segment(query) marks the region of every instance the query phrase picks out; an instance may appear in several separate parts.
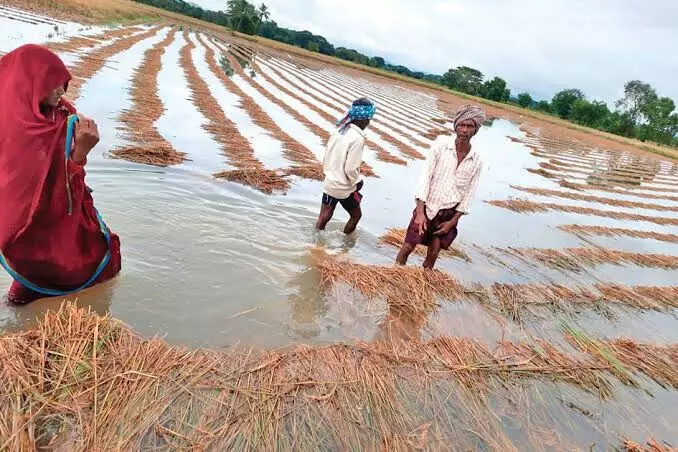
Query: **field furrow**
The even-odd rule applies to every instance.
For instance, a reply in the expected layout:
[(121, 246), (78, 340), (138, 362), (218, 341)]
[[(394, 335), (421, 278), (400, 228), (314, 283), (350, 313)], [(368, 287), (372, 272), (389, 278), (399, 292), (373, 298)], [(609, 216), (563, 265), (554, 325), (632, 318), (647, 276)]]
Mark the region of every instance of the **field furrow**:
[(75, 103), (80, 95), (80, 89), (84, 83), (104, 67), (108, 59), (119, 53), (129, 49), (141, 41), (157, 34), (164, 26), (155, 26), (147, 31), (138, 33), (131, 36), (119, 38), (112, 43), (89, 53), (84, 59), (71, 68), (73, 78), (69, 84), (67, 97)]
[(558, 230), (578, 236), (587, 237), (601, 236), (608, 237), (618, 237), (620, 236), (643, 239), (649, 239), (673, 243), (678, 243), (678, 235), (674, 234), (664, 234), (651, 231), (644, 231), (621, 228), (613, 228), (597, 226), (588, 226), (572, 224), (573, 225), (559, 225)]
[(209, 68), (213, 75), (219, 79), (226, 89), (240, 98), (240, 104), (256, 124), (268, 131), (271, 135), (282, 143), (285, 157), (292, 162), (307, 169), (307, 174), (311, 179), (321, 180), (322, 172), (319, 161), (315, 157), (312, 151), (304, 146), (286, 132), (266, 113), (262, 107), (258, 104), (227, 76), (224, 70), (217, 65), (216, 55), (212, 47), (206, 44), (202, 37), (198, 33), (197, 38), (198, 42), (206, 49), (206, 58)]
[(538, 203), (526, 200), (516, 199), (509, 199), (507, 200), (501, 200), (485, 201), (489, 204), (519, 213), (531, 213), (548, 212), (549, 210), (610, 218), (620, 220), (649, 222), (660, 225), (669, 225), (674, 226), (678, 225), (678, 218), (653, 217), (649, 216), (622, 212), (601, 210), (597, 209), (574, 206), (562, 205), (551, 203)]
[(204, 130), (211, 134), (222, 147), (222, 153), (228, 157), (229, 161), (236, 169), (222, 172), (215, 174), (216, 177), (251, 186), (265, 193), (271, 193), (275, 191), (286, 191), (289, 187), (289, 183), (280, 172), (265, 168), (263, 164), (255, 157), (253, 148), (248, 140), (240, 133), (236, 124), (229, 119), (218, 102), (213, 96), (207, 83), (200, 77), (193, 60), (192, 51), (197, 45), (189, 38), (188, 29), (184, 29), (184, 38), (188, 43), (180, 50), (180, 63), (187, 78), (193, 101), (200, 112), (210, 121), (203, 125)]
[(185, 160), (185, 153), (179, 152), (160, 134), (155, 125), (156, 121), (160, 118), (165, 110), (163, 103), (158, 94), (158, 75), (161, 69), (161, 59), (166, 50), (176, 37), (177, 30), (175, 26), (162, 41), (145, 52), (141, 66), (135, 72), (131, 88), (132, 106), (120, 114), (120, 120), (125, 126), (123, 130), (126, 139), (130, 141), (132, 145), (117, 149), (110, 153), (113, 157), (156, 166), (165, 166), (179, 164)]

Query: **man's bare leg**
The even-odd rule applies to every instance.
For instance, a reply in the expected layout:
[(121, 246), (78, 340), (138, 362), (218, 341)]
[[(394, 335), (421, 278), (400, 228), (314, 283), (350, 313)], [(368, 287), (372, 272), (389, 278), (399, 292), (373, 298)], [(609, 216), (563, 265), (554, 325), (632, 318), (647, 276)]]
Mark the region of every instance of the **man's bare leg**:
[(320, 213), (315, 227), (319, 230), (324, 230), (328, 222), (332, 219), (334, 212), (336, 206), (329, 205), (325, 204), (322, 204)]
[(439, 255), (441, 248), (441, 242), (439, 237), (433, 237), (430, 244), (428, 248), (427, 256), (424, 262), (423, 267), (426, 269), (433, 269), (435, 265)]
[(397, 265), (406, 265), (409, 257), (414, 250), (415, 250), (416, 246), (407, 242), (404, 242), (397, 256), (396, 261)]
[(359, 222), (362, 216), (362, 212), (360, 206), (355, 207), (350, 213), (350, 218), (344, 228), (344, 233), (348, 235), (352, 234), (356, 229)]

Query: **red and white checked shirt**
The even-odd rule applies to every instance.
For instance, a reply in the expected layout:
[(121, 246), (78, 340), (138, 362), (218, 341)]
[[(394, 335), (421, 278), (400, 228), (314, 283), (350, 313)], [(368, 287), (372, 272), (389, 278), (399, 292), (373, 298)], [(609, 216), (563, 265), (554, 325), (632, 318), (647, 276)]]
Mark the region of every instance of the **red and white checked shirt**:
[(457, 205), (456, 210), (465, 214), (469, 213), (470, 204), (475, 195), (482, 167), (482, 160), (473, 147), (462, 162), (458, 165), (455, 138), (451, 136), (442, 136), (434, 141), (424, 166), (423, 171), (416, 194), (416, 199), (425, 202), (427, 218), (433, 219), (440, 210), (453, 208)]

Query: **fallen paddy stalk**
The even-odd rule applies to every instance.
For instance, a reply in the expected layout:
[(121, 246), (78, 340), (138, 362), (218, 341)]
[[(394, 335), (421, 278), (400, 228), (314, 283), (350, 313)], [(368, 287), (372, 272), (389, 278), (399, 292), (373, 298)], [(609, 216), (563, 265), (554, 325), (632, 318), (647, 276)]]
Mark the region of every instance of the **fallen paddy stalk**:
[[(326, 120), (329, 116), (321, 110), (314, 106), (305, 102), (304, 99), (289, 90), (270, 77), (261, 70), (256, 63), (252, 62), (252, 66), (257, 70), (257, 76), (261, 76), (269, 83), (277, 89), (296, 100), (302, 103), (311, 110), (318, 114)], [(304, 123), (313, 133), (322, 138), (325, 143), (330, 139), (330, 133), (313, 122), (307, 120)], [(377, 176), (373, 169), (366, 163), (362, 161), (361, 168), (361, 173), (366, 176), (371, 177), (377, 177)], [(337, 120), (331, 119), (332, 125)]]
[(557, 228), (564, 232), (579, 236), (589, 237), (594, 236), (603, 236), (610, 237), (623, 236), (644, 239), (651, 239), (673, 243), (678, 243), (678, 235), (672, 234), (664, 234), (651, 231), (646, 231), (618, 228), (612, 228), (597, 226), (571, 225), (562, 225)]
[(653, 438), (650, 438), (646, 444), (646, 446), (639, 444), (627, 439), (623, 443), (623, 447), (626, 452), (678, 452), (678, 447), (674, 447), (666, 443), (662, 444)]
[(594, 266), (602, 264), (609, 264), (620, 265), (629, 264), (651, 268), (678, 269), (678, 256), (659, 254), (636, 253), (602, 248), (583, 248), (549, 249), (530, 248), (524, 249), (512, 248), (498, 249), (503, 253), (535, 261), (554, 269), (563, 269), (573, 271), (581, 271), (584, 266)]
[[(638, 177), (642, 177), (648, 181), (664, 182), (677, 183), (678, 179), (660, 174), (657, 172), (653, 172), (646, 170), (638, 170), (627, 168), (622, 164), (609, 161), (601, 167), (595, 169), (599, 171), (608, 172), (617, 176)], [(557, 169), (569, 170), (569, 169), (581, 171), (586, 174), (591, 174), (591, 169), (595, 167), (593, 163), (575, 163), (562, 160), (556, 157), (548, 160), (548, 164), (553, 166)]]
[[(322, 140), (326, 142), (329, 138), (329, 133), (315, 124), (311, 122), (303, 115), (273, 95), (259, 84), (253, 81), (251, 85), (261, 94), (269, 100), (284, 110), (288, 114), (303, 125)], [(233, 57), (228, 50), (215, 43), (227, 58), (234, 69), (241, 77), (247, 79), (247, 75), (240, 65)], [(257, 75), (260, 75), (265, 77), (265, 74), (261, 73)], [(276, 88), (280, 89), (277, 85)]]
[(678, 287), (626, 286), (599, 284), (590, 288), (570, 288), (556, 284), (495, 284), (487, 287), (475, 285), (464, 286), (451, 276), (440, 271), (428, 271), (415, 267), (364, 265), (323, 255), (314, 256), (314, 265), (320, 272), (325, 284), (345, 283), (368, 298), (385, 299), (389, 305), (413, 315), (431, 311), (438, 299), (450, 301), (473, 300), (495, 312), (506, 313), (515, 321), (520, 321), (523, 312), (534, 307), (542, 307), (565, 311), (575, 308), (587, 307), (591, 308), (604, 307), (609, 304), (660, 311), (678, 307)]
[(44, 45), (54, 52), (59, 53), (72, 53), (77, 52), (95, 47), (104, 41), (114, 39), (126, 38), (135, 33), (143, 31), (143, 29), (136, 27), (127, 27), (115, 30), (108, 30), (96, 35), (84, 36), (73, 36), (62, 42), (48, 42)]
[(628, 385), (640, 387), (633, 374), (642, 374), (647, 376), (664, 388), (678, 388), (678, 344), (669, 345), (645, 344), (636, 342), (631, 339), (603, 340), (592, 339), (582, 332), (573, 328), (566, 326), (566, 339), (573, 345), (591, 356), (593, 360), (604, 366), (610, 364), (613, 373), (619, 380)]
[(574, 152), (571, 147), (561, 148), (549, 148), (537, 147), (542, 144), (537, 141), (536, 146), (525, 141), (521, 141), (533, 150), (535, 156), (551, 160), (555, 159), (564, 164), (570, 163), (576, 165), (587, 164), (589, 168), (595, 165), (599, 166), (604, 165), (613, 168), (616, 166), (621, 167), (626, 170), (650, 174), (655, 174), (661, 166), (661, 160), (643, 161), (639, 161), (635, 156), (631, 157), (623, 155), (596, 154), (590, 149), (586, 148), (582, 149), (582, 145), (576, 145), (578, 150)]
[(88, 54), (88, 58), (84, 59), (71, 68), (71, 72), (74, 76), (69, 84), (67, 98), (74, 102), (78, 99), (80, 89), (84, 81), (88, 80), (104, 67), (106, 60), (119, 53), (128, 50), (141, 41), (156, 35), (163, 26), (156, 26), (145, 32), (131, 36), (121, 38), (106, 46), (100, 48)]
[[(298, 89), (314, 101), (331, 109), (336, 109), (340, 108), (329, 103), (312, 92), (307, 86), (297, 83), (287, 76), (280, 70), (269, 63), (267, 66), (276, 76)], [(423, 155), (408, 145), (398, 140), (394, 137), (374, 127), (369, 129), (382, 139), (395, 147), (402, 153), (412, 158), (419, 159), (425, 159)], [(337, 120), (320, 108), (313, 106), (314, 110), (330, 123), (333, 123)], [(369, 141), (368, 142), (372, 147), (381, 149), (381, 152), (390, 153), (377, 144)], [(308, 105), (313, 105), (309, 102), (303, 101)], [(300, 95), (298, 99), (303, 99)]]
[[(364, 83), (359, 85), (355, 84), (353, 80), (346, 80), (336, 81), (336, 74), (334, 77), (326, 71), (317, 71), (312, 68), (297, 62), (290, 62), (288, 59), (283, 61), (294, 66), (297, 70), (302, 69), (313, 72), (315, 80), (319, 80), (323, 82), (327, 85), (334, 86), (333, 91), (345, 93), (343, 95), (353, 96), (355, 92), (368, 94), (380, 103), (387, 105), (391, 108), (396, 119), (400, 118), (403, 126), (410, 130), (414, 128), (424, 128), (421, 124), (407, 122), (412, 120), (412, 104), (405, 104), (405, 113), (396, 105), (401, 102), (392, 95), (385, 95), (372, 89), (367, 88)], [(430, 115), (426, 113), (420, 114), (415, 112), (421, 121), (428, 122), (433, 126), (437, 128), (437, 124), (428, 120)], [(243, 47), (234, 43), (235, 50), (244, 55), (251, 55), (250, 50), (244, 51)], [(258, 52), (258, 55), (262, 55), (270, 59), (281, 60), (274, 56), (266, 52)], [(353, 89), (353, 93), (348, 91), (349, 87)], [(415, 129), (415, 133), (419, 133)]]
[(625, 195), (647, 199), (653, 199), (674, 201), (678, 201), (678, 196), (663, 195), (633, 190), (625, 190), (597, 185), (593, 185), (570, 182), (571, 181), (562, 180), (558, 183), (563, 187), (579, 191), (588, 190), (602, 191), (604, 192)]
[(219, 79), (226, 89), (240, 98), (240, 104), (251, 118), (253, 122), (269, 132), (273, 137), (281, 142), (283, 146), (283, 153), (287, 159), (299, 165), (311, 166), (320, 164), (314, 155), (312, 151), (293, 138), (286, 132), (248, 95), (234, 82), (227, 76), (223, 69), (218, 66), (216, 61), (215, 50), (204, 42), (200, 34), (197, 34), (197, 40), (206, 51), (205, 58), (210, 70), (214, 76)]
[[(653, 176), (646, 176), (638, 172), (634, 178), (632, 175), (623, 175), (617, 174), (616, 170), (609, 168), (600, 168), (589, 171), (566, 167), (561, 167), (548, 162), (540, 162), (539, 166), (545, 169), (556, 173), (562, 176), (583, 176), (593, 178), (598, 178), (603, 180), (624, 183), (653, 183), (657, 185), (673, 186), (678, 185), (678, 181), (671, 179), (668, 181), (658, 180), (661, 179)], [(654, 187), (658, 189), (663, 187)]]
[(523, 192), (546, 197), (553, 197), (597, 203), (616, 207), (633, 208), (673, 212), (678, 212), (678, 206), (667, 206), (656, 204), (629, 201), (609, 198), (555, 190), (528, 187), (524, 187), (511, 185), (511, 188)]
[[(260, 94), (276, 105), (281, 108), (289, 115), (297, 121), (302, 124), (322, 141), (327, 141), (330, 134), (310, 121), (302, 114), (288, 105), (265, 89), (255, 81), (249, 85), (256, 89)], [(322, 167), (319, 161), (317, 165), (311, 162), (318, 160), (312, 155), (306, 155), (308, 161), (297, 166), (296, 165), (289, 169), (288, 173), (303, 177), (321, 180), (324, 178)], [(239, 64), (228, 51), (212, 40), (212, 43), (219, 47), (223, 55), (227, 58), (234, 69), (243, 79), (247, 80), (248, 76)]]
[(623, 212), (608, 211), (589, 208), (548, 203), (538, 203), (521, 199), (510, 199), (506, 200), (501, 200), (485, 201), (489, 204), (519, 213), (527, 213), (548, 212), (549, 210), (586, 215), (596, 216), (621, 220), (638, 221), (642, 221), (649, 222), (660, 225), (678, 225), (678, 218), (655, 217)]
[[(379, 243), (399, 248), (403, 245), (406, 235), (406, 229), (389, 229), (386, 233), (379, 238)], [(453, 245), (447, 250), (440, 250), (440, 257), (456, 258), (461, 259), (467, 262), (471, 262), (471, 258), (461, 249)], [(427, 252), (427, 248), (423, 246), (418, 246), (414, 249), (416, 254), (422, 256), (426, 256)]]
[(427, 125), (435, 129), (440, 128), (439, 124), (431, 120), (431, 112), (422, 111), (416, 106), (409, 102), (405, 102), (387, 94), (382, 93), (370, 86), (364, 81), (360, 84), (356, 83), (355, 78), (342, 73), (341, 77), (331, 71), (323, 71), (320, 76), (328, 82), (333, 84), (338, 87), (345, 86), (372, 96), (377, 100), (387, 106), (398, 116), (402, 118), (406, 121), (410, 121), (413, 116), (417, 117), (418, 122), (410, 125), (410, 128), (415, 127), (422, 127)]
[[(440, 337), (429, 341), (389, 345), (363, 342), (325, 346), (298, 346), (280, 350), (262, 351), (231, 348), (219, 352), (175, 347), (157, 339), (146, 340), (120, 322), (65, 304), (57, 311), (48, 311), (36, 327), (23, 333), (0, 336), (0, 448), (10, 450), (47, 447), (65, 450), (149, 450), (153, 449), (258, 450), (277, 444), (277, 450), (298, 450), (298, 440), (312, 449), (372, 449), (386, 444), (399, 450), (436, 448), (454, 436), (460, 446), (485, 445), (504, 450), (516, 448), (501, 427), (487, 422), (493, 417), (487, 393), (524, 381), (558, 382), (581, 388), (604, 399), (614, 396), (612, 382), (621, 375), (618, 366), (601, 358), (597, 348), (579, 358), (565, 353), (545, 341), (526, 343), (500, 342), (494, 350), (470, 338)], [(617, 343), (595, 342), (596, 346), (612, 347), (630, 370), (664, 382), (674, 382), (677, 367), (675, 347), (626, 343), (622, 354)], [(444, 410), (456, 411), (460, 416), (446, 416)], [(427, 435), (415, 434), (426, 424)], [(459, 433), (474, 430), (470, 438)], [(453, 405), (449, 395), (457, 394)]]
[(200, 76), (193, 62), (192, 51), (196, 46), (189, 36), (188, 30), (184, 28), (184, 38), (187, 43), (180, 52), (180, 63), (184, 70), (192, 96), (192, 100), (200, 112), (207, 118), (208, 122), (203, 125), (203, 129), (212, 135), (221, 146), (222, 152), (236, 168), (235, 170), (219, 172), (215, 177), (250, 186), (263, 192), (269, 194), (275, 191), (286, 191), (289, 187), (289, 183), (282, 174), (266, 168), (256, 157), (250, 143), (239, 131), (236, 125), (228, 118), (220, 105), (211, 93), (208, 85)]
[(179, 164), (185, 160), (185, 154), (177, 151), (168, 141), (164, 139), (155, 127), (155, 122), (164, 114), (164, 106), (158, 95), (158, 85), (157, 80), (161, 67), (161, 59), (168, 46), (174, 41), (177, 31), (176, 26), (162, 41), (146, 51), (141, 65), (135, 72), (130, 93), (132, 98), (132, 107), (123, 111), (119, 120), (125, 125), (124, 129), (125, 137), (135, 144), (131, 146), (127, 146), (110, 152), (113, 157), (140, 163), (158, 166), (165, 166)]
[[(397, 148), (401, 153), (410, 158), (417, 159), (422, 159), (426, 158), (420, 152), (416, 150), (407, 142), (399, 139), (387, 132), (376, 127), (376, 125), (392, 130), (391, 126), (380, 118), (387, 113), (381, 108), (375, 117), (372, 121), (374, 125), (370, 128), (382, 139)], [(291, 79), (283, 74), (284, 70), (277, 66), (274, 67), (275, 63), (269, 60), (269, 67), (279, 76), (284, 77), (287, 81), (303, 91), (317, 102), (319, 102), (330, 108), (337, 108), (341, 109), (350, 104), (361, 94), (355, 94), (351, 97), (347, 97), (337, 100), (332, 98), (339, 106), (334, 105), (327, 102), (313, 93), (309, 86), (297, 84)], [(417, 132), (412, 130), (406, 126), (401, 126), (406, 128), (408, 136), (405, 139), (425, 148), (429, 148), (428, 144), (416, 139)], [(304, 73), (304, 77), (311, 79), (324, 86), (329, 91), (324, 91), (323, 94), (330, 97), (329, 93), (340, 88), (326, 84), (320, 79), (312, 78)], [(394, 121), (393, 114), (388, 119)], [(382, 153), (387, 151), (381, 149)], [(299, 78), (296, 74), (292, 74)]]

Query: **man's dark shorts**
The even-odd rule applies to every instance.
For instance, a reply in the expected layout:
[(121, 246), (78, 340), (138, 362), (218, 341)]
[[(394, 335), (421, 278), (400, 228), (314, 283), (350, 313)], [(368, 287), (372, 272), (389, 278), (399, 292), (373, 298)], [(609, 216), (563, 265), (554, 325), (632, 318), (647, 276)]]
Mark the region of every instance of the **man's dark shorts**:
[[(405, 242), (414, 245), (420, 245), (429, 246), (434, 236), (435, 231), (439, 228), (441, 224), (452, 219), (457, 211), (453, 208), (439, 211), (435, 218), (431, 220), (427, 219), (427, 227), (424, 233), (420, 234), (415, 223), (416, 215), (416, 209), (415, 209), (406, 234)], [(458, 231), (456, 227), (450, 230), (446, 235), (439, 237), (441, 242), (441, 248), (447, 251), (457, 237)]]
[(327, 194), (323, 192), (322, 205), (328, 205), (334, 207), (339, 203), (346, 211), (350, 213), (360, 206), (363, 196), (360, 191), (363, 187), (363, 181), (360, 181), (357, 186), (357, 189), (348, 197), (344, 199), (338, 199)]

